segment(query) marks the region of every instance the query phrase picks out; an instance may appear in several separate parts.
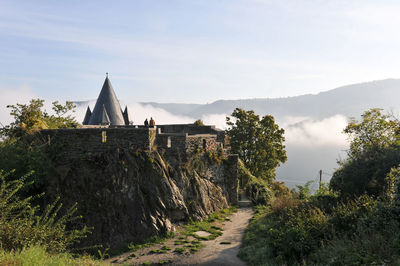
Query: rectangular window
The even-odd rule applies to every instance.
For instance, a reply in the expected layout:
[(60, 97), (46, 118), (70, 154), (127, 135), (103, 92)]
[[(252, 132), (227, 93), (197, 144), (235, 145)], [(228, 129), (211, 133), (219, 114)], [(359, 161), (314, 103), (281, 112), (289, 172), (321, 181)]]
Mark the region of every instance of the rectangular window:
[(167, 143), (167, 148), (171, 148), (171, 138), (172, 137), (168, 136)]
[(102, 143), (106, 143), (107, 142), (107, 138), (106, 131), (102, 131)]

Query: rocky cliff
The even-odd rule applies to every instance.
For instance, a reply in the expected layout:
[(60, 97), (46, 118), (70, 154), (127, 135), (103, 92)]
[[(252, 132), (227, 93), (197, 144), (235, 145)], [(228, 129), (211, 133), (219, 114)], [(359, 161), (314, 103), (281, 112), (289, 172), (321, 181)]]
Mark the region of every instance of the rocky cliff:
[(215, 211), (236, 203), (237, 198), (237, 156), (230, 156), (225, 158), (221, 155), (201, 152), (191, 155), (176, 156), (169, 158), (161, 151), (145, 151), (117, 148), (106, 152), (94, 153), (86, 152), (77, 157), (66, 160), (58, 160), (54, 157), (54, 166), (48, 177), (46, 188), (49, 201), (59, 196), (67, 207), (77, 201), (79, 212), (84, 218), (79, 222), (93, 227), (93, 233), (79, 245), (88, 246), (100, 244), (106, 247), (117, 248), (125, 245), (130, 242), (142, 240), (157, 234), (162, 234), (174, 229), (174, 225), (192, 219), (201, 219)]

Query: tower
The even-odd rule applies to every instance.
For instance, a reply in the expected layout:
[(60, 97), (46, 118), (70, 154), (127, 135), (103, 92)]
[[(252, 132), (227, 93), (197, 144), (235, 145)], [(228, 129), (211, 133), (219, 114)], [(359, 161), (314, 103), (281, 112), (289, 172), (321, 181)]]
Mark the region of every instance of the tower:
[(129, 125), (129, 120), (127, 106), (123, 113), (120, 105), (110, 81), (107, 75), (100, 93), (92, 113), (89, 107), (88, 108), (82, 125)]

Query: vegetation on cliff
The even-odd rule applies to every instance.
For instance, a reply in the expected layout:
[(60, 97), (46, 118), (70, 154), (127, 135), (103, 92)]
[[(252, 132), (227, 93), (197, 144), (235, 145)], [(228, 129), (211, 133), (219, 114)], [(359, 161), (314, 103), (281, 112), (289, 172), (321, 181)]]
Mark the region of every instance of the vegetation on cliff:
[(24, 193), (26, 197), (42, 193), (44, 190), (44, 181), (51, 164), (45, 145), (46, 140), (41, 139), (39, 135), (35, 134), (38, 130), (52, 128), (51, 129), (76, 127), (78, 124), (71, 115), (75, 106), (70, 102), (66, 102), (64, 106), (56, 101), (52, 103), (52, 109), (54, 114), (49, 114), (44, 108), (44, 100), (38, 99), (32, 99), (29, 104), (19, 104), (6, 106), (10, 109), (10, 114), (15, 120), (8, 125), (0, 129), (0, 168), (6, 172), (13, 171), (8, 177), (17, 179), (31, 172), (30, 179), (34, 181), (32, 185), (24, 188), (20, 193)]
[(35, 253), (36, 259), (32, 262), (49, 261), (63, 261), (68, 260), (73, 261), (72, 256), (66, 253), (73, 245), (85, 237), (89, 232), (89, 228), (85, 226), (81, 229), (75, 229), (71, 230), (67, 228), (67, 224), (82, 218), (75, 215), (76, 211), (76, 205), (72, 206), (64, 215), (59, 215), (62, 204), (56, 201), (46, 206), (44, 210), (40, 211), (40, 208), (32, 203), (34, 196), (22, 198), (19, 195), (19, 191), (32, 183), (26, 181), (28, 175), (15, 180), (8, 180), (9, 174), (0, 171), (0, 262), (5, 263), (27, 265), (29, 260), (32, 260), (31, 255)]

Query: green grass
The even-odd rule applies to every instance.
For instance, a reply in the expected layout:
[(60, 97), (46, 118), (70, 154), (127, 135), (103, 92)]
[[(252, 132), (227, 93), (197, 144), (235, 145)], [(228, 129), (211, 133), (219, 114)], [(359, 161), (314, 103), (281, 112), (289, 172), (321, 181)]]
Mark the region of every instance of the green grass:
[(201, 250), (201, 249), (205, 247), (205, 245), (199, 241), (198, 243), (193, 243), (185, 246), (185, 248), (187, 248), (192, 254), (197, 252)]
[(140, 249), (150, 247), (156, 244), (160, 244), (165, 242), (167, 240), (174, 237), (176, 235), (172, 232), (169, 232), (167, 235), (162, 237), (158, 236), (152, 237), (146, 240), (135, 243), (132, 243), (128, 245), (128, 249), (131, 251), (136, 251)]
[[(237, 207), (234, 206), (229, 208), (219, 211), (212, 213), (208, 218), (203, 221), (192, 221), (185, 226), (182, 234), (187, 237), (190, 236), (197, 238), (197, 239), (206, 241), (209, 240), (213, 240), (217, 237), (222, 235), (223, 228), (212, 224), (217, 221), (222, 222), (226, 220), (228, 216), (229, 216), (235, 212), (237, 212)], [(194, 233), (198, 231), (205, 231), (211, 234), (207, 237), (203, 236), (199, 236)]]
[(185, 253), (186, 249), (187, 248), (181, 247), (179, 247), (175, 249), (174, 252), (181, 254)]
[(19, 265), (23, 266), (38, 265), (64, 266), (73, 265), (108, 265), (98, 260), (94, 260), (94, 259), (88, 256), (83, 256), (78, 258), (74, 258), (71, 254), (67, 253), (63, 253), (51, 254), (47, 253), (44, 247), (38, 246), (32, 246), (28, 248), (24, 248), (18, 252), (8, 252), (0, 249), (0, 265)]
[(171, 250), (171, 248), (167, 246), (164, 246), (160, 249), (151, 250), (150, 253), (157, 254), (161, 254), (166, 253)]

